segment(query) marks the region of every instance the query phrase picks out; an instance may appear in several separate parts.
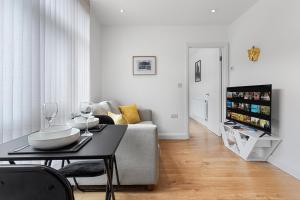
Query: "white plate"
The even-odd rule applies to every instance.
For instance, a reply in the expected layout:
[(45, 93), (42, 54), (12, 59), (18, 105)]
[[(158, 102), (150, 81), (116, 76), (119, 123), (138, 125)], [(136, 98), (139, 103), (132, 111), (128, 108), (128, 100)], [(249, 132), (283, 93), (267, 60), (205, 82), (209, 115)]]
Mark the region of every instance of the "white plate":
[(28, 143), (35, 148), (47, 150), (61, 148), (65, 146), (69, 145), (79, 140), (80, 134), (80, 130), (75, 128), (72, 128), (70, 133), (64, 132), (54, 132), (50, 134), (42, 132), (37, 132), (29, 135), (28, 138)]
[[(76, 120), (70, 120), (67, 124), (72, 127), (75, 128), (79, 128), (77, 129), (84, 130), (86, 127), (86, 121), (81, 121), (74, 119)], [(90, 118), (88, 121), (88, 128), (92, 128), (98, 125), (99, 123), (99, 119), (97, 118)]]

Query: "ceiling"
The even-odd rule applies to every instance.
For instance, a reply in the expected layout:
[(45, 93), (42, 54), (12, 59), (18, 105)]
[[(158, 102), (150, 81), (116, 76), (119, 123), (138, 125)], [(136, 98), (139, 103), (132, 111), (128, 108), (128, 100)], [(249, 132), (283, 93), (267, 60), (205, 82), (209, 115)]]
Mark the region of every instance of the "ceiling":
[[(96, 16), (103, 25), (226, 25), (230, 24), (258, 1), (259, 0), (91, 0), (91, 7)], [(210, 12), (213, 8), (217, 11), (214, 13)], [(121, 9), (125, 9), (123, 13), (120, 12)]]

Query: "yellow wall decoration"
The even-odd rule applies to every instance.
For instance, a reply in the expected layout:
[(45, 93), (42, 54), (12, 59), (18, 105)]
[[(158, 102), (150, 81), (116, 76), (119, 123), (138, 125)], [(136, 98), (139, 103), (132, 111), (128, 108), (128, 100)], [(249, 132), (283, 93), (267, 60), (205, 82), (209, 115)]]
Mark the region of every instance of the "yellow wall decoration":
[(260, 55), (260, 49), (255, 47), (254, 45), (252, 48), (248, 49), (248, 56), (249, 60), (254, 62), (257, 61)]

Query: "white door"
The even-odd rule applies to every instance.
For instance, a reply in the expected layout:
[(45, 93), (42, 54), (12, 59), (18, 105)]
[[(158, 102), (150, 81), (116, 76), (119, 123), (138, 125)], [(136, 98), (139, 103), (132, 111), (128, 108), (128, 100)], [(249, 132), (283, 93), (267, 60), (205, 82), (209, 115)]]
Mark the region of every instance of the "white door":
[[(218, 129), (221, 117), (221, 72), (220, 49), (218, 48), (189, 48), (189, 85), (190, 117), (203, 124), (210, 130), (219, 136), (219, 131)], [(199, 64), (199, 60), (201, 64), (201, 77), (195, 73)]]

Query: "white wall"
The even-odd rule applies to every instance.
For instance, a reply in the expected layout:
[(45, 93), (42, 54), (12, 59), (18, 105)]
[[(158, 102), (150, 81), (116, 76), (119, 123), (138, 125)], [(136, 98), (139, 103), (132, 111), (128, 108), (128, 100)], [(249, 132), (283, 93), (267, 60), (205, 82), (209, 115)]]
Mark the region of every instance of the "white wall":
[[(123, 104), (134, 103), (141, 107), (153, 109), (154, 121), (158, 124), (160, 135), (165, 136), (179, 137), (187, 135), (186, 118), (187, 120), (186, 101), (187, 90), (186, 86), (187, 48), (187, 43), (214, 43), (218, 42), (223, 43), (227, 41), (227, 31), (226, 27), (199, 27), (183, 26), (179, 27), (167, 26), (120, 26), (116, 27), (102, 27), (101, 35), (101, 64), (103, 72), (101, 78), (102, 83), (99, 85), (97, 90), (103, 91), (102, 97), (105, 99), (116, 99)], [(137, 56), (139, 55), (150, 55), (157, 56), (157, 75), (153, 76), (132, 76), (132, 56)], [(170, 114), (178, 114), (178, 119), (171, 119)], [(179, 83), (183, 84), (182, 88), (178, 88)]]
[[(300, 179), (300, 155), (299, 157), (300, 145), (299, 115), (300, 109), (300, 77), (300, 25), (299, 21), (300, 17), (300, 0), (260, 0), (256, 5), (230, 26), (229, 33), (231, 52), (230, 60), (231, 64), (234, 68), (230, 73), (230, 79), (231, 85), (264, 84), (269, 83), (273, 84), (273, 104), (272, 108), (273, 116), (273, 127), (274, 133), (279, 134), (283, 140), (281, 144), (269, 160), (273, 164)], [(247, 50), (253, 45), (261, 48), (261, 56), (259, 61), (255, 63), (247, 61)]]
[(100, 39), (101, 33), (101, 26), (95, 14), (96, 14), (93, 6), (91, 6), (90, 15), (90, 64), (91, 68), (90, 73), (90, 101), (94, 102), (98, 102), (101, 98), (102, 94), (101, 88), (99, 87), (101, 84), (101, 77), (100, 79), (101, 73), (100, 61), (101, 47), (101, 37)]

